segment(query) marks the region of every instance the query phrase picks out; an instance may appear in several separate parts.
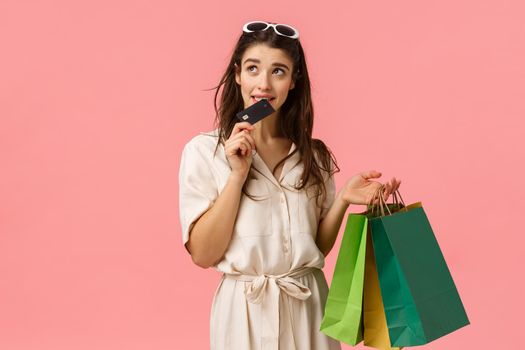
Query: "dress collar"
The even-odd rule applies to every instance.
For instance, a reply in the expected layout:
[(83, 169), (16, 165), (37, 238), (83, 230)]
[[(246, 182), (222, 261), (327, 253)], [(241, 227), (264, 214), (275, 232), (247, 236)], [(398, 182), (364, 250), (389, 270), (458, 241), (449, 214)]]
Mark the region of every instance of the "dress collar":
[[(282, 172), (277, 180), (269, 168), (258, 153), (253, 156), (252, 165), (259, 173), (265, 177), (276, 186), (280, 188), (281, 186), (280, 184), (286, 175), (291, 170), (298, 164), (300, 160), (300, 155), (298, 150), (289, 158), (284, 162)], [(292, 142), (288, 155), (290, 155), (297, 148), (294, 142)]]

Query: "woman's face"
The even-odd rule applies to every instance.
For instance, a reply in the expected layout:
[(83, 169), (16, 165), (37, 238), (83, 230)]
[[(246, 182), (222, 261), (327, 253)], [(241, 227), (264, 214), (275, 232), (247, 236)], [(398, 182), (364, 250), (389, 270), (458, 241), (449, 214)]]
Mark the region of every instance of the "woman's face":
[(292, 79), (293, 63), (291, 59), (283, 50), (270, 47), (264, 44), (257, 44), (247, 49), (244, 54), (241, 60), (241, 66), (237, 69), (236, 78), (236, 82), (240, 85), (245, 109), (255, 103), (262, 97), (266, 97), (272, 106), (277, 111), (283, 105), (288, 95), (288, 91), (294, 88), (294, 83)]

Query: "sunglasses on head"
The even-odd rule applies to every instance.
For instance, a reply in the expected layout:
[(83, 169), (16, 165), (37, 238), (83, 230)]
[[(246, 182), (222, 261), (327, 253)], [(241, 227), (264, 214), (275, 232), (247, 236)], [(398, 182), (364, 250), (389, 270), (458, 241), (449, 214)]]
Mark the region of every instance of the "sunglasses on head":
[(289, 25), (283, 24), (278, 24), (270, 23), (263, 21), (253, 21), (245, 24), (243, 28), (243, 32), (249, 33), (257, 31), (263, 31), (271, 27), (272, 27), (276, 34), (290, 38), (295, 39), (299, 38), (299, 34), (298, 30)]

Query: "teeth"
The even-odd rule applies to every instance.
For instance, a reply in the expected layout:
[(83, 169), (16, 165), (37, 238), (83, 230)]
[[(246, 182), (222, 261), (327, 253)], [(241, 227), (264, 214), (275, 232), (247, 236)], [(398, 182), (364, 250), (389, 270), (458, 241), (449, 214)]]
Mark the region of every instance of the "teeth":
[(254, 96), (255, 100), (259, 101), (263, 99), (267, 100), (270, 99), (265, 97), (259, 98), (260, 97), (255, 97)]

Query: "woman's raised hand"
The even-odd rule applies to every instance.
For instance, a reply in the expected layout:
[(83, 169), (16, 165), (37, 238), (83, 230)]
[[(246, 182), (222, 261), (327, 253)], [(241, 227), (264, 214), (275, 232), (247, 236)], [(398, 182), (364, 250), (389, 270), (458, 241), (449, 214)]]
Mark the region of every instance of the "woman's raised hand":
[(253, 157), (252, 153), (255, 149), (255, 142), (251, 133), (255, 128), (248, 122), (237, 122), (234, 126), (230, 136), (224, 145), (226, 156), (232, 170), (232, 174), (244, 180), (246, 179), (250, 169)]
[[(381, 173), (374, 170), (370, 170), (353, 176), (347, 182), (340, 192), (341, 199), (347, 204), (358, 204), (365, 205), (370, 204), (374, 194), (382, 185), (381, 183), (369, 180), (371, 179), (381, 177)], [(395, 176), (390, 183), (385, 184), (383, 196), (386, 201), (390, 195), (399, 188), (401, 181), (395, 179)]]

